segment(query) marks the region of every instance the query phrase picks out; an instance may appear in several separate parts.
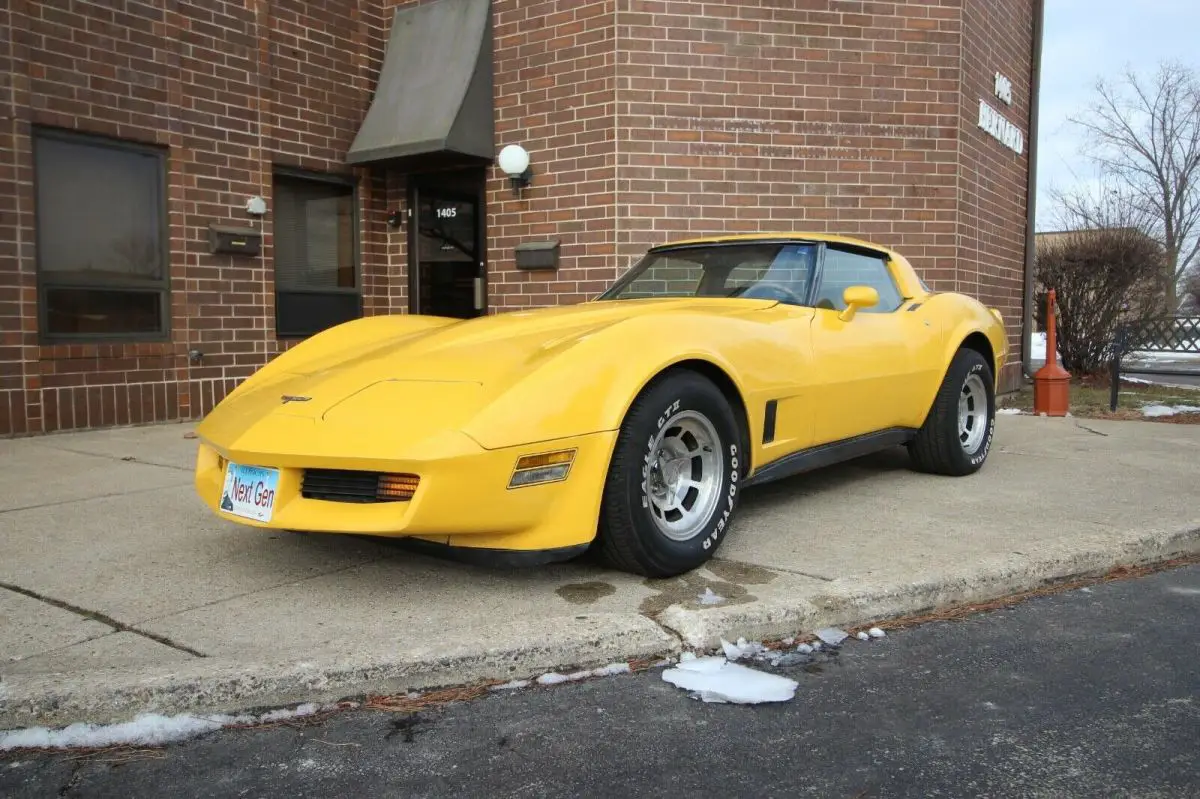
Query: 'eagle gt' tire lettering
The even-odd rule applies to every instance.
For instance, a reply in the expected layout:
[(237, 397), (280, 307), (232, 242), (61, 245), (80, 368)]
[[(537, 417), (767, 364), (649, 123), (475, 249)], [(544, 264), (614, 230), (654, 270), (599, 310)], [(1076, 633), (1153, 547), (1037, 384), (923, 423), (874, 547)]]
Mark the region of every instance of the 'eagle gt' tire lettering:
[(977, 472), (987, 459), (993, 440), (996, 416), (993, 372), (986, 359), (977, 351), (963, 347), (953, 358), (925, 421), (915, 438), (907, 446), (916, 471), (952, 476), (964, 476)]
[(671, 577), (701, 566), (714, 555), (728, 531), (735, 514), (746, 465), (738, 421), (726, 397), (711, 381), (692, 371), (680, 370), (666, 373), (641, 394), (628, 413), (618, 435), (605, 486), (600, 517), (598, 554), (612, 567), (650, 577)]

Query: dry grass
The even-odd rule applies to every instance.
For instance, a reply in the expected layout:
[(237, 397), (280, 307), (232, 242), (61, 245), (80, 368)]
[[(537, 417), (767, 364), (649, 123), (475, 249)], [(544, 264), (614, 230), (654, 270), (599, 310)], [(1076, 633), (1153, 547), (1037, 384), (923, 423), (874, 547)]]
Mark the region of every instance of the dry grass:
[[(1168, 405), (1188, 405), (1200, 407), (1200, 388), (1177, 387), (1122, 381), (1118, 396), (1118, 406), (1115, 412), (1109, 410), (1110, 396), (1110, 385), (1107, 380), (1093, 379), (1074, 379), (1071, 383), (1069, 412), (1077, 417), (1116, 420), (1137, 420), (1173, 424), (1200, 424), (1200, 413), (1178, 413), (1172, 416), (1150, 417), (1144, 415), (1140, 409), (1145, 405), (1154, 403)], [(1000, 407), (1017, 408), (1030, 413), (1033, 409), (1034, 393), (1031, 385), (1016, 393), (1002, 398), (999, 403)]]

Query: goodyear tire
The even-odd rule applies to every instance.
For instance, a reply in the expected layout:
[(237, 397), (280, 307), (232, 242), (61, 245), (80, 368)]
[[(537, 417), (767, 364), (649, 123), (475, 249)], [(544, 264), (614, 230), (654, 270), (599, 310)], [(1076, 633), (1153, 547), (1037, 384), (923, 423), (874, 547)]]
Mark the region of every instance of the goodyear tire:
[(741, 428), (730, 403), (715, 384), (695, 372), (681, 370), (667, 374), (653, 384), (634, 402), (619, 432), (606, 480), (601, 509), (597, 552), (605, 563), (615, 568), (650, 577), (673, 577), (702, 565), (714, 555), (728, 531), (735, 514), (745, 462)]
[(995, 404), (993, 372), (986, 359), (978, 352), (965, 348), (956, 352), (924, 424), (908, 447), (913, 464), (918, 471), (953, 476), (964, 476), (978, 471), (987, 459), (992, 443), (995, 424)]

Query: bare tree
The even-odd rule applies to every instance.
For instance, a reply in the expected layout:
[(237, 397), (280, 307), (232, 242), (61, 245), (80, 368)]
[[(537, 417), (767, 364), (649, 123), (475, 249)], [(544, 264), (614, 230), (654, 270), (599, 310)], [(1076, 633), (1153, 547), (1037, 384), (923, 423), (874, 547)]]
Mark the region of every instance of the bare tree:
[(1193, 267), (1189, 273), (1185, 278), (1184, 289), (1184, 299), (1180, 309), (1192, 314), (1200, 314), (1200, 267)]
[(1044, 289), (1055, 289), (1057, 299), (1058, 349), (1066, 369), (1080, 375), (1093, 374), (1104, 369), (1105, 358), (1118, 324), (1146, 318), (1157, 313), (1161, 252), (1159, 244), (1133, 228), (1105, 228), (1092, 230), (1077, 230), (1056, 234), (1054, 238), (1039, 244), (1036, 261), (1037, 279)]
[(1179, 282), (1197, 260), (1200, 252), (1200, 81), (1192, 68), (1166, 61), (1149, 83), (1128, 69), (1119, 83), (1100, 81), (1096, 87), (1098, 97), (1085, 116), (1071, 119), (1089, 135), (1091, 157), (1105, 178), (1112, 182), (1112, 200), (1129, 204), (1141, 218), (1139, 225), (1163, 246), (1162, 284), (1168, 313), (1177, 311)]

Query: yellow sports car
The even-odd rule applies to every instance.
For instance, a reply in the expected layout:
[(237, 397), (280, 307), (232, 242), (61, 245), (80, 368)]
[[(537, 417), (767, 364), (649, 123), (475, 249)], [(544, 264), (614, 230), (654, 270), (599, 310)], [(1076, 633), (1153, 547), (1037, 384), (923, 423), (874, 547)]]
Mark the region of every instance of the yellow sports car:
[(858, 240), (821, 234), (774, 234), (692, 240), (654, 247), (607, 291), (588, 303), (460, 320), (407, 314), (367, 317), (327, 329), (283, 353), (238, 386), (200, 423), (195, 485), (204, 502), (223, 519), (259, 527), (408, 538), (412, 543), (490, 563), (549, 562), (571, 558), (593, 547), (610, 566), (652, 577), (673, 576), (704, 564), (730, 533), (742, 489), (889, 447), (905, 444), (917, 469), (950, 476), (977, 472), (989, 454), (994, 426), (996, 376), (1008, 353), (1001, 314), (964, 295), (931, 292), (899, 253)]

